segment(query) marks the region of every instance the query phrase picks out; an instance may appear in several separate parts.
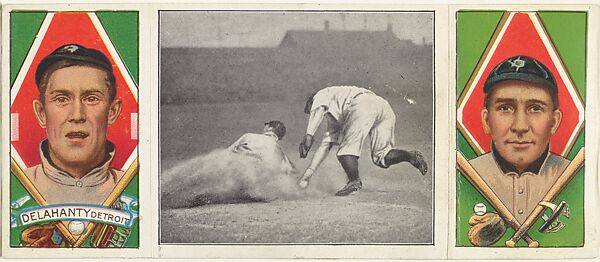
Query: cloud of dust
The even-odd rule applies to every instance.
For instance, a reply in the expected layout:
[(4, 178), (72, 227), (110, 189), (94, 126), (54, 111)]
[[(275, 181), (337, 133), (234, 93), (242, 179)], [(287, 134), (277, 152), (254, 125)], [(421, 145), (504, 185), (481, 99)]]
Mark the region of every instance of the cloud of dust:
[(276, 168), (253, 156), (246, 155), (232, 152), (226, 149), (217, 149), (207, 154), (183, 161), (167, 171), (163, 172), (161, 182), (161, 205), (163, 209), (190, 207), (211, 204), (250, 202), (267, 202), (277, 199), (297, 199), (303, 197), (314, 196), (324, 194), (317, 188), (309, 188), (305, 190), (300, 189), (296, 183), (298, 175), (286, 175)]

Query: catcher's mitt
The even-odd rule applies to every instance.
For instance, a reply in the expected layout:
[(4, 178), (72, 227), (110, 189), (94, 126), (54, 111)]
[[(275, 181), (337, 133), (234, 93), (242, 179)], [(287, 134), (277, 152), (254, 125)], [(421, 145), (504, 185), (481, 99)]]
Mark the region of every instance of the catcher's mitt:
[(55, 229), (54, 224), (46, 224), (44, 225), (34, 225), (27, 228), (22, 232), (21, 237), (21, 242), (24, 247), (47, 248), (54, 248), (59, 246), (55, 243), (52, 239)]
[(469, 224), (472, 226), (468, 233), (469, 240), (473, 245), (478, 246), (488, 246), (493, 244), (497, 242), (504, 234), (506, 230), (506, 226), (502, 218), (496, 213), (487, 213), (483, 215), (473, 215), (469, 220)]

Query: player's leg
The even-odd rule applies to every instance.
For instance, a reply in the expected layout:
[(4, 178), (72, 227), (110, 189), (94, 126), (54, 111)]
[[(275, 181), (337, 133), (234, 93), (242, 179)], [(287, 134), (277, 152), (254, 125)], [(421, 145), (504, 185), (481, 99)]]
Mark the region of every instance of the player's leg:
[[(344, 196), (359, 191), (362, 187), (362, 183), (360, 179), (358, 167), (358, 161), (364, 141), (368, 135), (376, 120), (376, 113), (369, 105), (368, 95), (361, 95), (358, 99), (351, 104), (341, 134), (342, 140), (337, 154), (338, 160), (342, 166), (348, 178), (347, 184), (335, 194), (338, 196)], [(361, 103), (353, 103), (358, 101)]]
[(404, 162), (409, 162), (420, 171), (422, 175), (425, 175), (427, 171), (427, 165), (422, 155), (419, 151), (410, 151), (394, 148), (394, 143), (395, 139), (394, 135), (395, 123), (396, 122), (395, 115), (388, 103), (384, 100), (379, 120), (370, 132), (371, 140), (372, 159), (375, 164), (381, 167), (386, 168), (392, 165)]
[(349, 179), (348, 183), (340, 190), (336, 194), (336, 196), (345, 196), (359, 191), (362, 187), (362, 183), (359, 177), (358, 164), (358, 156), (350, 155), (338, 155), (338, 160), (342, 166)]
[(409, 152), (404, 150), (398, 149), (391, 149), (385, 157), (385, 163), (388, 165), (393, 165), (398, 163), (407, 161), (421, 172), (422, 176), (426, 174), (428, 169), (427, 164), (423, 157), (421, 152), (417, 151), (411, 151)]

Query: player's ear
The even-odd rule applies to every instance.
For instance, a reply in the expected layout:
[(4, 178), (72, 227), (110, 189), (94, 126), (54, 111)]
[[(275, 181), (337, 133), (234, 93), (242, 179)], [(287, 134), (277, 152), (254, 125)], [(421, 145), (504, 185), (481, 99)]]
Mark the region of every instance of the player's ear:
[(40, 100), (36, 99), (33, 102), (33, 109), (39, 124), (42, 128), (46, 128), (46, 118), (44, 106)]
[(553, 123), (551, 131), (552, 136), (554, 134), (555, 134), (559, 126), (562, 119), (562, 112), (559, 110), (557, 109), (553, 111), (553, 116), (552, 114), (553, 119)]
[(122, 101), (119, 99), (115, 98), (111, 104), (109, 110), (108, 119), (108, 123), (109, 125), (114, 123), (119, 115), (122, 107)]
[(491, 133), (489, 123), (489, 113), (487, 109), (488, 108), (483, 108), (481, 112), (481, 118), (483, 126), (484, 129), (486, 134), (490, 134)]

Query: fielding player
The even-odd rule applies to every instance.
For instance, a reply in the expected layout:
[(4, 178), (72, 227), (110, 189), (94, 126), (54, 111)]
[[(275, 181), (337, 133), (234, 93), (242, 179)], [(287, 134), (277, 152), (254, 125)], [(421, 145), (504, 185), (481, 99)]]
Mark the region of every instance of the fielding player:
[(394, 132), (396, 117), (387, 101), (367, 89), (353, 86), (334, 86), (324, 88), (313, 95), (308, 99), (304, 110), (306, 114), (310, 114), (306, 135), (304, 136), (299, 149), (301, 159), (306, 157), (313, 143), (313, 136), (325, 117), (327, 121), (327, 131), (324, 135), (321, 144), (317, 150), (310, 165), (299, 182), (300, 187), (306, 187), (310, 178), (334, 145), (339, 145), (337, 157), (348, 177), (348, 183), (335, 194), (339, 196), (345, 196), (358, 191), (362, 188), (362, 183), (359, 177), (358, 161), (365, 138), (370, 135), (371, 143), (371, 153), (372, 161), (378, 166), (385, 168), (401, 162), (408, 161), (424, 175), (427, 171), (427, 165), (421, 153), (417, 151), (408, 152), (403, 150), (394, 148)]

